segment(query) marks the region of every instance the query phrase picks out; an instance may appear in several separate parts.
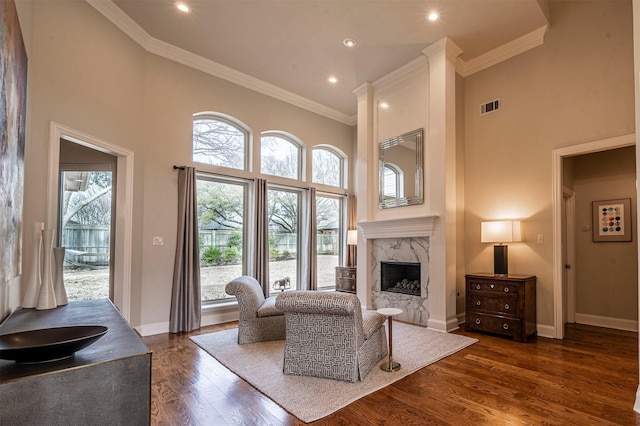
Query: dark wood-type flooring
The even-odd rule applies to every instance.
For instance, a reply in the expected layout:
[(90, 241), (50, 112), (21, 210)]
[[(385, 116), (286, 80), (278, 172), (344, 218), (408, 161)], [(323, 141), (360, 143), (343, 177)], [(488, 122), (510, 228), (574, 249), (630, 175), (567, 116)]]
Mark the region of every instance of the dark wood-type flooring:
[[(477, 333), (456, 332), (478, 338), (479, 342), (363, 398), (312, 424), (319, 425), (640, 425), (640, 416), (632, 410), (638, 383), (638, 333), (579, 325), (569, 325), (564, 340), (535, 337), (528, 343), (516, 343), (508, 339)], [(221, 365), (216, 360), (190, 341), (187, 334), (177, 335), (163, 334), (144, 338), (145, 343), (153, 352), (152, 375), (152, 425), (293, 425), (304, 424)], [(195, 334), (201, 334), (237, 327), (237, 322), (204, 328)]]

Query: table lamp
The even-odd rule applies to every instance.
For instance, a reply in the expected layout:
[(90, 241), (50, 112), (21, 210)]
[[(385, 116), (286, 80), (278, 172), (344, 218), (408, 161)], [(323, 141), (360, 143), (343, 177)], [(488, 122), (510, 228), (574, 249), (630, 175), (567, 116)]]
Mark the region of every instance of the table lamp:
[(349, 247), (348, 246), (349, 250), (353, 249), (353, 252), (350, 257), (353, 263), (353, 265), (348, 265), (355, 267), (356, 265), (356, 261), (357, 239), (357, 230), (348, 230), (347, 237), (347, 245), (353, 247)]
[(499, 276), (508, 276), (508, 246), (502, 243), (521, 241), (521, 230), (519, 221), (493, 221), (489, 222), (481, 222), (481, 243), (499, 243), (494, 246), (494, 275)]

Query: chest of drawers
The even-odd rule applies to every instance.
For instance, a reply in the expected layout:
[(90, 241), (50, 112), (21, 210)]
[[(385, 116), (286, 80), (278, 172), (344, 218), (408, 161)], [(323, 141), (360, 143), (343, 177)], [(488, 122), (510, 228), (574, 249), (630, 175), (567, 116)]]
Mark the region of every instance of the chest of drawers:
[(500, 277), (486, 273), (466, 274), (466, 312), (465, 331), (482, 331), (509, 336), (518, 342), (526, 342), (529, 337), (536, 335), (536, 277), (529, 275), (511, 275)]
[(356, 267), (336, 267), (336, 290), (345, 292), (356, 293)]

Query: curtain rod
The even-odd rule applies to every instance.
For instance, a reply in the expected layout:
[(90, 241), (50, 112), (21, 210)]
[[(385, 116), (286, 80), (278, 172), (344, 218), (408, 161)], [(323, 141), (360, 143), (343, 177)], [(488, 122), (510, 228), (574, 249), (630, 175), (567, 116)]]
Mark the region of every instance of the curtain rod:
[(178, 166), (174, 165), (173, 168), (174, 170), (178, 169), (183, 170), (185, 170), (186, 166)]

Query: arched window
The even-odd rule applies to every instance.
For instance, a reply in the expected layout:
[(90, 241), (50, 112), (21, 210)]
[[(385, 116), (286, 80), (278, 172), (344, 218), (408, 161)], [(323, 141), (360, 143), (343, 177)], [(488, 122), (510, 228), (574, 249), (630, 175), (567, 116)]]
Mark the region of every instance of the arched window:
[(250, 134), (246, 127), (232, 118), (222, 114), (210, 113), (194, 114), (193, 127), (193, 161), (206, 164), (243, 170), (248, 170), (249, 159), (248, 150)]
[(383, 193), (385, 197), (394, 198), (400, 198), (404, 197), (403, 171), (399, 167), (392, 163), (385, 163), (384, 168), (384, 181)]
[(344, 187), (344, 157), (335, 152), (335, 150), (327, 147), (319, 146), (312, 149), (312, 182), (337, 187)]
[(271, 132), (262, 134), (261, 141), (261, 173), (293, 179), (302, 180), (302, 143), (297, 140), (293, 137), (282, 133)]

